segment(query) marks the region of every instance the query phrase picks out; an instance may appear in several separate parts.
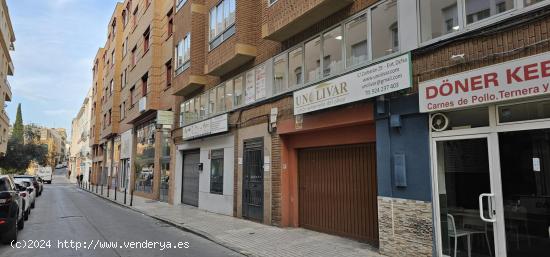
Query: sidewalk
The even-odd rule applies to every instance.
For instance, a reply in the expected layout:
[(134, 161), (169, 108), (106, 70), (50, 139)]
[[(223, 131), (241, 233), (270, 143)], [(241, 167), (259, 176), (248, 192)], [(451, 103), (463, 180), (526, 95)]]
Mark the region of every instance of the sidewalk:
[[(194, 207), (183, 205), (172, 205), (135, 196), (133, 200), (133, 207), (129, 206), (131, 196), (127, 194), (127, 204), (124, 205), (124, 193), (118, 192), (116, 203), (126, 206), (134, 210), (199, 235), (219, 244), (249, 256), (287, 256), (291, 257), (306, 256), (341, 256), (382, 257), (374, 247), (351, 240), (300, 228), (282, 228), (265, 225), (238, 218), (207, 212)], [(96, 195), (107, 199), (107, 191), (105, 187), (102, 196), (99, 188)], [(114, 190), (110, 190), (108, 199), (114, 202)]]

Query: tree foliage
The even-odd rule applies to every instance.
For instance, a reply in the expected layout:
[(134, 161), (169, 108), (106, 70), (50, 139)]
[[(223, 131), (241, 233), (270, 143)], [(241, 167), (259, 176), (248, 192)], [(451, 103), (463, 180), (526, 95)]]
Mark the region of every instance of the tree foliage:
[(21, 104), (19, 103), (18, 105), (15, 123), (14, 122), (13, 131), (11, 137), (12, 138), (21, 142), (22, 143), (23, 143), (24, 137), (24, 128), (21, 109)]
[(48, 146), (46, 145), (39, 144), (40, 136), (36, 131), (34, 125), (26, 126), (23, 125), (21, 110), (21, 104), (18, 105), (16, 120), (14, 125), (12, 134), (8, 141), (7, 150), (5, 155), (0, 157), (0, 168), (2, 168), (5, 173), (24, 173), (32, 161), (36, 162), (40, 165), (47, 165)]

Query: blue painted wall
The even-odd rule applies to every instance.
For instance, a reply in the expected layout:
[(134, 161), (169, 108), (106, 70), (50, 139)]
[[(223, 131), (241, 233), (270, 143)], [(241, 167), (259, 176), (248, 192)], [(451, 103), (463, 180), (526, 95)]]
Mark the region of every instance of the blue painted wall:
[[(416, 95), (401, 96), (390, 99), (386, 99), (384, 106), (384, 113), (379, 115), (377, 111), (378, 105), (375, 109), (376, 125), (377, 168), (378, 188), (378, 194), (382, 196), (407, 199), (427, 201), (431, 202), (431, 179), (430, 164), (429, 141), (429, 130), (428, 115), (424, 114), (418, 113), (418, 96)], [(396, 154), (405, 154), (406, 164), (406, 169), (407, 187), (396, 187), (394, 181), (393, 155)], [(401, 128), (390, 128), (390, 115), (400, 114), (401, 118)]]

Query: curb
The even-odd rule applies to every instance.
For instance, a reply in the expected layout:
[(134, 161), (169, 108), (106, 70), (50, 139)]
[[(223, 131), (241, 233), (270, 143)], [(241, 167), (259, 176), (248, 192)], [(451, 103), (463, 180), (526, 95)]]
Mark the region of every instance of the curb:
[(179, 229), (183, 231), (188, 232), (195, 235), (215, 243), (221, 246), (248, 257), (256, 257), (256, 255), (252, 254), (241, 248), (227, 243), (217, 239), (216, 237), (208, 233), (191, 227), (183, 224), (177, 223), (169, 219), (161, 217), (156, 215), (152, 215), (145, 212), (134, 207), (120, 203), (114, 200), (88, 190), (83, 188), (77, 187), (79, 189), (85, 192), (87, 192), (99, 198), (110, 202), (117, 205), (152, 218), (170, 225)]

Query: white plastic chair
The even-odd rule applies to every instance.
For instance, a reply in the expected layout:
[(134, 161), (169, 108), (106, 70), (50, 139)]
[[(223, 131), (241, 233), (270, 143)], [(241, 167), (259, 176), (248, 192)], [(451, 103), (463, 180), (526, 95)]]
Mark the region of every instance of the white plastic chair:
[(491, 246), (490, 246), (488, 237), (486, 228), (485, 231), (467, 230), (457, 229), (456, 226), (454, 216), (450, 214), (447, 214), (449, 236), (454, 238), (454, 253), (453, 257), (457, 257), (457, 244), (458, 238), (463, 237), (467, 237), (468, 257), (471, 257), (471, 236), (475, 234), (484, 234), (488, 248), (490, 256), (492, 257)]

